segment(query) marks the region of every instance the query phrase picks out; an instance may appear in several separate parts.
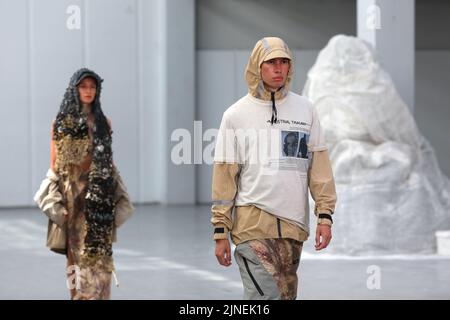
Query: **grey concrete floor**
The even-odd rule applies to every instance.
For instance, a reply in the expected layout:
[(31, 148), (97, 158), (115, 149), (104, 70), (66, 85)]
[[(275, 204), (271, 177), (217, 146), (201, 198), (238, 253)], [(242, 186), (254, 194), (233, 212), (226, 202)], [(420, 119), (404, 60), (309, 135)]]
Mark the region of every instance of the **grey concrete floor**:
[[(208, 206), (169, 206), (150, 205), (137, 207), (134, 215), (118, 232), (118, 241), (114, 247), (115, 264), (120, 285), (112, 288), (112, 299), (241, 299), (242, 289), (238, 267), (234, 264), (228, 268), (218, 265), (214, 256), (214, 243), (211, 239), (210, 215)], [(450, 299), (450, 258), (433, 255), (419, 256), (346, 257), (314, 252), (312, 238), (305, 245), (299, 272), (299, 299)], [(65, 257), (49, 251), (45, 246), (47, 220), (38, 209), (1, 209), (0, 214), (0, 299), (68, 299), (65, 276)], [(377, 270), (379, 288), (369, 289), (374, 269)]]

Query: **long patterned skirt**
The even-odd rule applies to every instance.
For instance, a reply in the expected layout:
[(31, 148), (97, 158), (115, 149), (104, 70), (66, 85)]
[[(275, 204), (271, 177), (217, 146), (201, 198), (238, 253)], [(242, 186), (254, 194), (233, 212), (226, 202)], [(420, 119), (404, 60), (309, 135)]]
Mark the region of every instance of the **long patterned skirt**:
[(75, 182), (67, 180), (63, 182), (63, 191), (67, 204), (68, 213), (67, 230), (67, 271), (68, 279), (67, 283), (71, 292), (72, 299), (77, 300), (90, 300), (109, 299), (111, 288), (111, 275), (114, 270), (114, 266), (112, 257), (104, 257), (98, 260), (93, 266), (89, 266), (82, 263), (82, 255), (84, 248), (84, 241), (87, 231), (85, 213), (85, 199), (88, 183), (88, 173), (81, 173)]

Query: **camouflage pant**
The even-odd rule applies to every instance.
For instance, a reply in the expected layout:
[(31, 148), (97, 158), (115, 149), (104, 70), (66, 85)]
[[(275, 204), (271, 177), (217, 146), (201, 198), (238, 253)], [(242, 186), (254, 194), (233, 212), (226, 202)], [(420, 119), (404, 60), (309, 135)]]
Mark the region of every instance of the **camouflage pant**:
[(292, 239), (262, 239), (258, 240), (251, 240), (240, 244), (236, 247), (234, 255), (239, 268), (244, 287), (244, 299), (249, 300), (291, 300), (296, 299), (298, 283), (297, 271), (299, 264), (303, 243)]

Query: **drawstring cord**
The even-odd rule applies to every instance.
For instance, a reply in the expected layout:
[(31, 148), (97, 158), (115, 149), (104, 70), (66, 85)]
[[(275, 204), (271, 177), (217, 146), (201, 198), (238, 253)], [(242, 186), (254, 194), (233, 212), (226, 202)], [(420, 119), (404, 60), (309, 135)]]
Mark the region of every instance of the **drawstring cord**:
[(275, 103), (275, 92), (271, 92), (272, 109), (271, 125), (273, 125), (274, 122), (277, 122), (277, 111)]

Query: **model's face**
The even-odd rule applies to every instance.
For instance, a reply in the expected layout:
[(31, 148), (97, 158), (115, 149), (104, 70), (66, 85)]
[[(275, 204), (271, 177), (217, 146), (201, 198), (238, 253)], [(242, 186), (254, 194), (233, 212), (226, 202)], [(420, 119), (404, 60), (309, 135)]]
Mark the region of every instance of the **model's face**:
[(276, 91), (285, 84), (289, 70), (290, 66), (290, 60), (286, 58), (276, 58), (263, 62), (261, 66), (261, 76), (265, 86), (268, 90), (273, 92)]
[(79, 83), (78, 88), (78, 90), (80, 98), (81, 103), (87, 105), (91, 105), (94, 100), (96, 95), (96, 91), (97, 87), (96, 84), (95, 79), (87, 77), (89, 78), (85, 78)]

